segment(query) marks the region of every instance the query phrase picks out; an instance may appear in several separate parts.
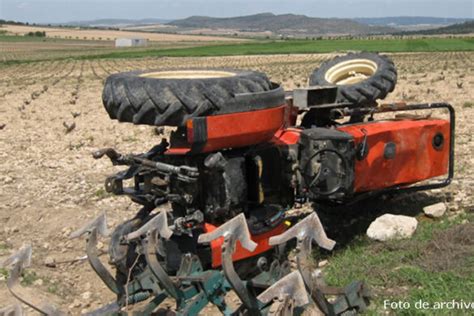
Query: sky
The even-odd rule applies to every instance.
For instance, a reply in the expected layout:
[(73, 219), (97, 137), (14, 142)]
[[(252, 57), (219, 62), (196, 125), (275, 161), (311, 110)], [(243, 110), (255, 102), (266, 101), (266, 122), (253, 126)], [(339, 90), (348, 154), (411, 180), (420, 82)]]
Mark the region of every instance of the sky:
[(171, 0), (25, 0), (0, 0), (0, 19), (13, 20), (34, 23), (53, 23), (110, 18), (142, 19), (147, 18), (177, 19), (195, 15), (223, 17), (246, 15), (267, 12), (278, 14), (286, 13), (303, 14), (314, 17), (337, 17), (342, 18), (365, 17), (402, 16), (422, 16), (474, 18), (474, 0)]

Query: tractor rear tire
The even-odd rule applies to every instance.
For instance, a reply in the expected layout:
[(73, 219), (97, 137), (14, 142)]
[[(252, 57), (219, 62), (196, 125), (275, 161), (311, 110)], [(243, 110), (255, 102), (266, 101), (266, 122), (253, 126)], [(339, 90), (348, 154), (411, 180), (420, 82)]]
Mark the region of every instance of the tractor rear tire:
[(360, 106), (374, 106), (377, 99), (384, 99), (388, 94), (394, 90), (397, 80), (397, 70), (392, 60), (385, 56), (374, 53), (363, 52), (361, 53), (353, 53), (346, 55), (337, 57), (322, 64), (320, 68), (316, 69), (312, 74), (309, 82), (311, 86), (338, 86), (337, 103), (351, 103), (353, 107)]
[(284, 103), (284, 95), (280, 98), (271, 98), (267, 100), (260, 98), (258, 102), (244, 102), (236, 98), (237, 94), (259, 93), (274, 90), (275, 86), (263, 73), (251, 71), (220, 69), (191, 69), (189, 70), (171, 70), (141, 71), (113, 74), (107, 78), (103, 92), (103, 103), (110, 117), (121, 122), (161, 126), (184, 126), (187, 120), (194, 117), (250, 111), (274, 107)]

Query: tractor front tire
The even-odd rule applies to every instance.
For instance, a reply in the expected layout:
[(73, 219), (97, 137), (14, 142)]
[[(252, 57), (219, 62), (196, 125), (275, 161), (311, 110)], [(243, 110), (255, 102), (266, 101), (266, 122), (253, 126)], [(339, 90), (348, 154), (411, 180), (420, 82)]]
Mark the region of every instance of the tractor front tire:
[(312, 73), (309, 82), (311, 86), (338, 86), (337, 103), (351, 103), (353, 107), (358, 106), (372, 106), (376, 105), (376, 100), (385, 98), (388, 94), (394, 90), (397, 79), (397, 71), (393, 62), (388, 57), (374, 53), (363, 52), (361, 53), (353, 53), (346, 55), (337, 57), (324, 63)]
[(284, 95), (279, 105), (270, 100), (257, 102), (245, 102), (239, 101), (236, 95), (258, 93), (269, 91), (275, 88), (265, 74), (259, 72), (238, 70), (220, 69), (191, 69), (189, 70), (173, 70), (139, 71), (114, 74), (107, 78), (103, 92), (103, 103), (110, 117), (121, 122), (161, 126), (184, 126), (187, 120), (194, 117), (241, 112), (268, 108), (280, 105), (284, 102)]

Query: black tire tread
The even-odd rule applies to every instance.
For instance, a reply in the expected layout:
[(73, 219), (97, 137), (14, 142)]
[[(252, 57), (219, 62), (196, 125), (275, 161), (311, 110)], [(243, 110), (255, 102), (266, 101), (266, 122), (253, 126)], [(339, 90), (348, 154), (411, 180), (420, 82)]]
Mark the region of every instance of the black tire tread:
[(136, 124), (156, 125), (183, 126), (187, 120), (194, 117), (248, 111), (250, 105), (246, 104), (239, 108), (239, 103), (235, 101), (235, 95), (245, 93), (257, 93), (272, 90), (273, 85), (265, 74), (252, 71), (217, 69), (221, 71), (230, 71), (236, 73), (234, 77), (199, 79), (161, 79), (141, 77), (144, 72), (139, 71), (115, 74), (108, 77), (105, 83), (102, 97), (104, 105), (111, 119), (116, 119), (121, 122), (130, 122)]
[(376, 62), (378, 66), (376, 73), (360, 83), (349, 85), (339, 85), (337, 101), (342, 103), (347, 102), (351, 103), (355, 106), (360, 106), (375, 105), (375, 101), (379, 99), (384, 99), (388, 94), (394, 90), (397, 80), (397, 71), (393, 61), (386, 56), (373, 53), (364, 52), (360, 53), (352, 53), (329, 60), (323, 63), (319, 68), (314, 70), (310, 78), (310, 86), (316, 85), (325, 86), (333, 85), (325, 80), (325, 74), (330, 68), (339, 63), (352, 59), (369, 59)]

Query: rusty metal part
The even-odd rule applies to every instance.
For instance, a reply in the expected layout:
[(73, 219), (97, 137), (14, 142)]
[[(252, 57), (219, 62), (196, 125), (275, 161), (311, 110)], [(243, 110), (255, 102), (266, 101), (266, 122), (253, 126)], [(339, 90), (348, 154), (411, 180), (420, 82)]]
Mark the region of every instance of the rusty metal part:
[(20, 277), (23, 271), (23, 269), (29, 266), (31, 262), (32, 249), (30, 245), (27, 245), (11, 256), (4, 261), (3, 267), (12, 267), (9, 273), (9, 276), (7, 282), (7, 286), (11, 294), (17, 299), (42, 314), (55, 316), (64, 315), (66, 314), (50, 304), (39, 299), (37, 294), (30, 290), (21, 286), (20, 281)]

